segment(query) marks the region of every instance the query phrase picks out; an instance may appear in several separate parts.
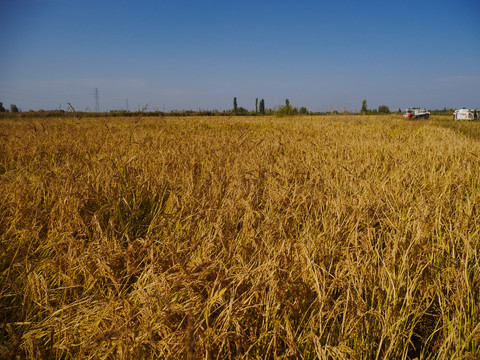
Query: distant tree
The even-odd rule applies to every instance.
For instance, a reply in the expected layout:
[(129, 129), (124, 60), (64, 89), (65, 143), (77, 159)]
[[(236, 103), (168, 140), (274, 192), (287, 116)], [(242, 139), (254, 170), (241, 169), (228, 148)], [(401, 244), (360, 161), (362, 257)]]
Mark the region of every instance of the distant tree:
[(292, 107), (288, 98), (285, 101), (285, 105), (283, 106), (279, 106), (279, 107), (276, 113), (277, 116), (282, 116), (293, 115), (298, 112), (297, 108)]
[(238, 108), (237, 102), (237, 98), (235, 96), (233, 99), (233, 109), (234, 113), (236, 113)]
[(364, 100), (363, 99), (362, 104), (361, 112), (364, 114), (368, 112), (367, 106), (367, 102), (368, 101)]
[(398, 112), (398, 113), (402, 113), (402, 111), (399, 107)]
[(258, 113), (258, 98), (256, 98), (255, 103), (255, 112)]
[(0, 112), (5, 112), (6, 110), (4, 107), (2, 102), (0, 102)]
[(308, 109), (307, 111), (306, 107), (301, 107), (299, 111), (301, 115), (302, 114), (308, 114)]
[(389, 106), (383, 105), (382, 105), (378, 107), (378, 113), (385, 114), (391, 113), (390, 112), (390, 111), (388, 107)]
[(12, 113), (16, 113), (20, 111), (19, 110), (18, 108), (15, 104), (11, 104), (10, 108)]
[(259, 105), (259, 111), (261, 114), (265, 114), (265, 103), (264, 99), (261, 99)]

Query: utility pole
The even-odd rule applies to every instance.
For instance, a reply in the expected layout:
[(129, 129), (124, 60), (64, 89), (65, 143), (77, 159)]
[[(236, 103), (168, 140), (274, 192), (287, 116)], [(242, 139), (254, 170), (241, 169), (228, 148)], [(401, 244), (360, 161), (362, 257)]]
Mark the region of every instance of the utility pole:
[(100, 113), (99, 99), (98, 88), (95, 88), (95, 106), (94, 111), (98, 113), (99, 111)]

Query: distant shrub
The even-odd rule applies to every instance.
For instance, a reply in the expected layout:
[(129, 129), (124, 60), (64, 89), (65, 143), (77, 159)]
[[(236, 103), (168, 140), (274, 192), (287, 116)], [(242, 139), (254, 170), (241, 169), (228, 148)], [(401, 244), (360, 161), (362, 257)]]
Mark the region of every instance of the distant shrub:
[(389, 107), (385, 105), (382, 105), (378, 107), (378, 113), (381, 114), (386, 114), (390, 113)]

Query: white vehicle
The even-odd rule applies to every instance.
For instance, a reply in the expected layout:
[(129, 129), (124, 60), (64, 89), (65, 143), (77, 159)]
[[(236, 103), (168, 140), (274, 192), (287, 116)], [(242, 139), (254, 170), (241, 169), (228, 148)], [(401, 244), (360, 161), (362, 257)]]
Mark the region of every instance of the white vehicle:
[(459, 109), (455, 110), (453, 117), (454, 120), (478, 120), (479, 110), (475, 109), (470, 110), (466, 108), (461, 108), (463, 109)]
[(407, 108), (404, 115), (407, 119), (428, 119), (430, 115), (430, 112), (426, 111), (425, 109), (417, 108)]

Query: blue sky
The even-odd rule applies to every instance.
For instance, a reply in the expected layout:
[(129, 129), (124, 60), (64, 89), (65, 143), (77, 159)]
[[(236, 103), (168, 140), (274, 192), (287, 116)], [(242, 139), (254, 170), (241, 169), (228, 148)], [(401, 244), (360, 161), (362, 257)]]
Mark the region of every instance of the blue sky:
[(0, 100), (6, 108), (13, 103), (22, 109), (67, 109), (68, 101), (78, 110), (94, 109), (95, 103), (94, 91), (98, 89), (101, 110), (126, 109), (135, 110), (146, 105), (152, 110), (215, 109), (222, 110), (232, 108), (233, 97), (237, 97), (238, 105), (252, 110), (255, 106), (255, 98), (264, 99), (268, 108), (281, 104), (288, 98), (292, 104), (316, 111), (335, 109), (359, 110), (364, 98), (371, 109), (384, 104), (394, 109), (417, 106), (433, 109), (467, 107), (480, 107), (480, 0), (370, 0), (290, 1), (170, 0), (160, 1), (134, 0), (0, 0)]

